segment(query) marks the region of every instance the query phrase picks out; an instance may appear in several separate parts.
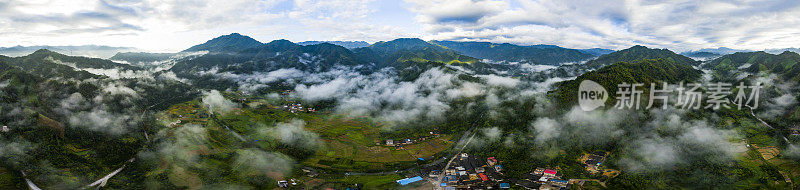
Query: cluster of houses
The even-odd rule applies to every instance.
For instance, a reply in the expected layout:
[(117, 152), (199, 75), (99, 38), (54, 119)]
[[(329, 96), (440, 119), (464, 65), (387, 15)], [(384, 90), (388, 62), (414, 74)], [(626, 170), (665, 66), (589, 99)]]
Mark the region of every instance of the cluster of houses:
[(279, 94), (283, 97), (290, 95), (293, 91), (294, 90), (286, 90), (282, 92)]
[[(452, 189), (507, 189), (511, 187), (510, 184), (502, 179), (502, 172), (503, 168), (499, 161), (493, 157), (491, 157), (484, 159), (478, 156), (470, 155), (466, 153), (461, 153), (463, 154), (457, 155), (457, 159), (451, 167), (445, 169), (444, 174), (444, 178), (440, 186), (447, 190)], [(431, 178), (437, 178), (439, 175), (438, 171), (434, 171), (429, 174)]]
[(284, 188), (289, 188), (291, 186), (297, 186), (299, 181), (293, 178), (288, 181), (284, 180), (280, 181), (277, 182), (279, 187)]
[(579, 159), (580, 162), (585, 165), (585, 170), (591, 174), (598, 174), (608, 178), (613, 177), (619, 175), (619, 171), (611, 169), (605, 168), (602, 164), (606, 159), (609, 153), (610, 152), (599, 151), (595, 151), (595, 152), (583, 154)]
[(304, 108), (301, 103), (292, 103), (288, 105), (284, 105), (284, 108), (288, 109), (291, 113), (304, 112), (308, 113), (312, 113), (316, 111), (314, 108), (309, 108), (311, 107)]
[(599, 172), (600, 167), (605, 160), (607, 153), (605, 152), (600, 151), (596, 151), (592, 153), (586, 153), (582, 155), (579, 159), (581, 163), (585, 165), (586, 170), (590, 173), (594, 174)]
[[(284, 107), (284, 108), (293, 113), (303, 112), (310, 113), (316, 112), (316, 108), (307, 107), (303, 107), (301, 103), (296, 103), (291, 101), (289, 102), (293, 102), (287, 105), (282, 106)], [(293, 93), (293, 90), (285, 90), (280, 93), (281, 98), (284, 100), (290, 101), (288, 100), (290, 99), (287, 97)]]
[[(302, 185), (300, 180), (293, 178), (292, 178), (288, 180), (283, 180), (276, 182), (278, 183), (278, 187), (283, 188), (290, 188), (294, 186)], [(314, 178), (318, 176), (320, 172), (318, 172), (312, 168), (308, 167), (305, 167), (301, 169), (303, 173), (310, 178)]]
[(794, 136), (800, 136), (800, 126), (794, 125), (793, 126), (789, 128), (791, 132), (791, 135)]
[(408, 138), (397, 141), (396, 141), (392, 139), (386, 139), (385, 141), (385, 145), (388, 146), (393, 146), (397, 149), (404, 149), (403, 145), (408, 145), (412, 144), (416, 142), (424, 141), (428, 139), (439, 135), (438, 133), (434, 132), (430, 131), (432, 132), (429, 132), (430, 136), (426, 136), (420, 137), (417, 139), (412, 139)]
[(385, 141), (385, 145), (388, 146), (393, 146), (399, 149), (403, 147), (401, 146), (404, 145), (413, 144), (415, 141), (411, 139), (405, 139), (398, 141), (396, 141), (392, 139), (388, 139)]
[[(531, 172), (522, 176), (522, 179), (514, 181), (518, 185), (530, 189), (550, 190), (551, 189), (566, 189), (571, 184), (581, 184), (586, 180), (578, 179), (570, 179), (568, 180), (562, 179), (562, 173), (558, 171), (558, 167), (554, 168), (546, 168), (538, 167)], [(619, 174), (619, 171), (611, 169), (606, 169), (602, 164), (606, 159), (609, 153), (610, 152), (598, 151), (590, 153), (586, 153), (581, 156), (578, 161), (585, 166), (586, 171), (592, 174), (602, 175), (604, 177), (614, 177)]]
[(569, 184), (569, 181), (562, 179), (562, 173), (559, 172), (557, 168), (542, 168), (540, 167), (533, 170), (533, 172), (523, 175), (521, 179), (514, 182), (518, 185), (524, 187), (527, 189), (538, 189), (542, 190), (559, 189), (566, 189)]

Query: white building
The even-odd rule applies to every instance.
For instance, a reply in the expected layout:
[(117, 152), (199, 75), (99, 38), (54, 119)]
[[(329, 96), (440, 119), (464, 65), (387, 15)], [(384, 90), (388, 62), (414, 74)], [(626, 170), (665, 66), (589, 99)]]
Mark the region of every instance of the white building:
[(6, 126), (2, 126), (2, 130), (0, 131), (4, 132), (8, 132), (11, 130)]
[(289, 184), (288, 183), (287, 181), (278, 181), (278, 186), (280, 187), (287, 188)]

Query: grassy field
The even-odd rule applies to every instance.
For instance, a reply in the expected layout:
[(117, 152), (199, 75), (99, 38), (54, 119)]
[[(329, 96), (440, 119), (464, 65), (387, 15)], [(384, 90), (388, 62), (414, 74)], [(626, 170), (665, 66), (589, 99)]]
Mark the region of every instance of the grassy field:
[(361, 184), (364, 189), (395, 189), (400, 185), (396, 183), (396, 180), (402, 179), (403, 177), (399, 175), (393, 174), (391, 175), (382, 175), (360, 176), (321, 176), (321, 178), (325, 180), (326, 183), (320, 185), (315, 187), (310, 187), (315, 189), (330, 188), (338, 188), (336, 189), (351, 187), (357, 184)]
[[(381, 135), (387, 127), (366, 117), (351, 117), (322, 112), (314, 113), (291, 113), (280, 105), (274, 105), (274, 100), (266, 101), (248, 97), (249, 102), (224, 114), (211, 114), (202, 105), (200, 99), (177, 104), (160, 113), (157, 117), (162, 124), (171, 126), (167, 128), (167, 133), (188, 124), (199, 124), (208, 131), (206, 146), (186, 147), (188, 152), (199, 154), (203, 159), (197, 164), (165, 162), (154, 171), (150, 172), (149, 176), (166, 176), (173, 185), (189, 187), (178, 181), (196, 181), (207, 182), (200, 167), (226, 168), (232, 147), (243, 147), (246, 143), (267, 151), (280, 151), (281, 147), (279, 140), (269, 135), (269, 130), (275, 128), (277, 123), (288, 123), (298, 119), (304, 122), (303, 129), (318, 135), (320, 144), (308, 158), (296, 161), (301, 165), (327, 170), (365, 172), (392, 170), (414, 166), (417, 162), (417, 158), (426, 158), (451, 148), (454, 144), (450, 135), (437, 135), (422, 139), (418, 137), (407, 137), (419, 140), (401, 149), (384, 145), (386, 138)], [(308, 182), (313, 184), (315, 180), (322, 184), (347, 184), (362, 183), (368, 189), (389, 187), (402, 177), (395, 175), (387, 176), (367, 176), (326, 179), (322, 182), (318, 179), (308, 179)], [(226, 126), (243, 137), (247, 142), (243, 142), (224, 127)], [(224, 94), (230, 100), (241, 99), (233, 94)], [(420, 135), (430, 135), (421, 130)]]
[(792, 182), (796, 183), (800, 174), (799, 166), (794, 161), (783, 159), (781, 154), (781, 150), (777, 147), (778, 143), (777, 139), (770, 135), (773, 130), (759, 122), (749, 119), (742, 119), (741, 124), (741, 133), (745, 135), (745, 140), (738, 143), (746, 143), (747, 149), (739, 158), (740, 162), (744, 167), (749, 168), (753, 171), (750, 178), (741, 181), (736, 184), (738, 188), (747, 189), (783, 189), (790, 188), (788, 183), (784, 180), (788, 177)]
[(393, 163), (404, 162), (411, 163), (415, 162), (418, 158), (426, 158), (448, 149), (452, 147), (454, 143), (450, 141), (451, 136), (447, 135), (442, 135), (436, 136), (408, 145), (404, 145), (405, 149), (398, 149), (393, 146), (388, 146), (384, 145), (386, 138), (380, 137), (380, 131), (382, 127), (366, 121), (361, 121), (357, 118), (349, 118), (338, 116), (310, 121), (307, 126), (309, 130), (318, 133), (325, 143), (317, 152), (313, 159), (306, 160), (303, 164), (326, 168), (352, 170), (357, 168), (386, 169)]

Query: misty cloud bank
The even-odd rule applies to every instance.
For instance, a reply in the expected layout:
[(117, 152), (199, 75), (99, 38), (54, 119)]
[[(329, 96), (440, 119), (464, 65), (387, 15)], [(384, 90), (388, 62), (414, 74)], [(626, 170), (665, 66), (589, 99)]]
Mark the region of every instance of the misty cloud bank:
[(235, 108), (240, 108), (239, 104), (233, 102), (225, 98), (219, 91), (215, 90), (208, 91), (210, 92), (205, 92), (201, 100), (204, 106), (212, 112), (221, 113), (226, 113), (230, 111)]
[(736, 143), (732, 141), (743, 137), (732, 129), (723, 129), (710, 124), (719, 123), (719, 119), (713, 116), (702, 120), (687, 119), (685, 111), (673, 109), (655, 109), (642, 113), (614, 109), (585, 112), (575, 107), (570, 111), (554, 117), (540, 117), (530, 123), (529, 131), (532, 135), (531, 141), (542, 149), (533, 152), (531, 156), (546, 153), (548, 149), (556, 148), (561, 149), (586, 148), (590, 150), (597, 149), (601, 150), (610, 143), (622, 150), (614, 162), (624, 171), (635, 172), (658, 172), (674, 169), (674, 167), (690, 167), (696, 162), (726, 163), (735, 161), (735, 157), (746, 150), (743, 143)]
[[(209, 75), (221, 79), (232, 81), (238, 85), (237, 89), (249, 93), (256, 93), (263, 88), (278, 86), (295, 86), (291, 97), (302, 100), (307, 103), (314, 103), (322, 101), (332, 101), (336, 104), (333, 109), (336, 113), (352, 116), (369, 116), (394, 125), (399, 125), (412, 122), (432, 123), (443, 122), (448, 112), (454, 110), (451, 106), (453, 102), (469, 99), (491, 107), (494, 115), (501, 113), (495, 110), (513, 111), (499, 105), (503, 102), (519, 101), (547, 91), (557, 82), (570, 78), (556, 78), (539, 81), (506, 76), (499, 74), (479, 75), (473, 77), (470, 70), (453, 66), (434, 68), (423, 71), (416, 77), (411, 80), (403, 80), (398, 77), (398, 71), (388, 68), (368, 74), (363, 74), (352, 69), (339, 67), (325, 72), (308, 72), (295, 69), (280, 69), (268, 72), (239, 73), (221, 72), (217, 69), (199, 72), (198, 76)], [(479, 105), (467, 105), (473, 107)]]
[(267, 152), (257, 149), (240, 149), (235, 152), (233, 167), (233, 169), (239, 172), (256, 174), (271, 173), (285, 173), (290, 172), (295, 162), (291, 157), (280, 153), (272, 152)]
[(76, 127), (104, 133), (118, 135), (127, 133), (138, 127), (142, 115), (137, 111), (137, 106), (134, 102), (139, 99), (139, 95), (135, 90), (120, 84), (109, 82), (101, 86), (102, 89), (99, 94), (92, 98), (84, 97), (80, 92), (73, 93), (61, 100), (55, 111), (65, 117), (70, 127)]
[(318, 134), (309, 131), (304, 128), (306, 123), (302, 120), (298, 119), (293, 119), (287, 123), (277, 123), (276, 126), (268, 129), (267, 128), (265, 132), (282, 143), (292, 146), (302, 148), (306, 150), (316, 150), (321, 143), (320, 139)]

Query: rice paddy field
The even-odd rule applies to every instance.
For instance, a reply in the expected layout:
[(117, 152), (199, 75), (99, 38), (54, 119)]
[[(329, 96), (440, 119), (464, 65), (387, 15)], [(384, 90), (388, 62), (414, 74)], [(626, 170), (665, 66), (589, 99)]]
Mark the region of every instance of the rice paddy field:
[[(298, 119), (303, 121), (305, 130), (317, 134), (321, 143), (313, 154), (299, 163), (303, 165), (317, 168), (338, 171), (373, 172), (400, 169), (412, 166), (418, 162), (419, 158), (428, 159), (452, 147), (455, 143), (452, 135), (444, 134), (431, 135), (426, 131), (420, 131), (418, 135), (407, 138), (414, 139), (413, 143), (404, 145), (400, 148), (384, 144), (387, 139), (381, 135), (387, 127), (383, 124), (366, 117), (352, 117), (325, 112), (309, 113), (303, 112), (293, 113), (272, 101), (271, 102), (254, 99), (225, 114), (210, 114), (198, 100), (177, 104), (160, 114), (159, 120), (166, 125), (173, 123), (172, 127), (179, 127), (186, 124), (198, 124), (203, 126), (208, 130), (211, 141), (210, 149), (219, 151), (223, 151), (231, 143), (236, 144), (236, 137), (230, 133), (235, 132), (249, 143), (265, 150), (274, 150), (280, 148), (275, 139), (264, 133), (264, 129), (269, 129), (277, 124), (290, 122)], [(228, 99), (239, 99), (233, 96)], [(230, 130), (225, 129), (226, 125)]]

